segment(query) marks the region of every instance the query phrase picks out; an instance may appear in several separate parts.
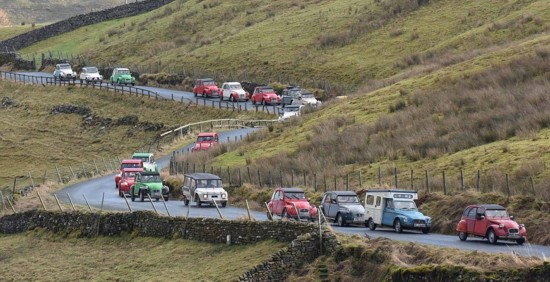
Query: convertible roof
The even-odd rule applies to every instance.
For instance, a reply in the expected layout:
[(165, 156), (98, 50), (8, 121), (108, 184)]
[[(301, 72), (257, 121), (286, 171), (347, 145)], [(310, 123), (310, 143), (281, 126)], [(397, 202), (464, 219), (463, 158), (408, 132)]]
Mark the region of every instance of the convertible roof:
[(281, 190), (283, 190), (285, 192), (299, 192), (303, 193), (304, 192), (303, 189), (299, 188), (281, 188)]
[(124, 167), (123, 172), (142, 172), (145, 170), (142, 168), (125, 168)]
[(481, 204), (483, 205), (479, 205), (479, 207), (482, 207), (486, 209), (487, 210), (504, 210), (506, 209), (502, 206), (495, 204)]
[(131, 156), (139, 157), (143, 157), (153, 155), (152, 153), (142, 152), (136, 152)]
[(195, 179), (204, 180), (215, 179), (213, 180), (218, 180), (222, 179), (218, 176), (213, 174), (207, 173), (189, 173), (184, 175)]
[(357, 193), (353, 191), (329, 191), (331, 192), (326, 192), (327, 194), (330, 193), (334, 193), (338, 195), (342, 195), (357, 196)]
[(218, 134), (215, 132), (205, 132), (198, 134), (198, 136), (212, 136)]
[(120, 162), (123, 163), (140, 163), (143, 161), (139, 159), (124, 159)]
[(140, 174), (145, 176), (154, 175), (160, 175), (160, 173), (158, 172), (141, 172)]

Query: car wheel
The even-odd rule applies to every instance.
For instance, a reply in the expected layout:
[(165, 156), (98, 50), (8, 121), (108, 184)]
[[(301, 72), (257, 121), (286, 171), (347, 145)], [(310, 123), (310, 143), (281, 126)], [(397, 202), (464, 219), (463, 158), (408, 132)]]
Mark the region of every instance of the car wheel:
[(189, 205), (189, 201), (185, 196), (184, 198), (184, 202), (185, 206), (188, 206)]
[(428, 234), (430, 232), (430, 228), (428, 227), (424, 228), (422, 228), (422, 233), (424, 234)]
[(461, 241), (466, 241), (468, 236), (468, 234), (464, 232), (460, 232), (459, 231), (458, 236)]
[(266, 215), (268, 220), (273, 220), (273, 219), (270, 212), (268, 211), (267, 210)]
[(161, 198), (156, 198), (157, 203), (160, 199)]
[(369, 219), (368, 222), (368, 226), (370, 230), (375, 230), (377, 226), (374, 222), (373, 219)]
[(287, 212), (286, 209), (283, 209), (281, 216), (281, 218), (287, 218), (288, 220), (289, 216)]
[(262, 99), (261, 104), (265, 106), (266, 104), (265, 99)]
[(491, 228), (487, 233), (487, 238), (489, 242), (489, 243), (494, 244), (496, 244), (498, 240), (498, 238), (495, 233)]
[(340, 227), (342, 227), (346, 225), (345, 221), (340, 214), (337, 214), (335, 222), (336, 221)]
[(165, 196), (164, 199), (165, 202), (169, 200), (169, 196)]
[(521, 239), (517, 239), (516, 242), (518, 245), (523, 245), (525, 243), (525, 239), (523, 238), (519, 238)]
[(205, 98), (206, 97), (206, 93), (204, 92), (203, 91), (202, 97)]
[(396, 233), (402, 233), (403, 229), (401, 223), (402, 222), (398, 219), (397, 218), (394, 222), (394, 229)]
[(198, 207), (201, 207), (202, 205), (202, 203), (199, 199), (197, 202)]
[(133, 203), (135, 200), (135, 196), (132, 191), (131, 200)]
[(233, 102), (237, 102), (237, 100), (235, 96), (231, 97), (233, 98)]
[(119, 197), (123, 197), (124, 196), (121, 190), (120, 189), (118, 195), (119, 193)]
[(223, 101), (223, 92), (220, 96), (220, 101)]
[(222, 202), (222, 207), (226, 208), (225, 207), (227, 206), (227, 202)]
[(145, 198), (144, 193), (142, 192), (140, 192), (140, 201), (143, 202), (144, 202)]

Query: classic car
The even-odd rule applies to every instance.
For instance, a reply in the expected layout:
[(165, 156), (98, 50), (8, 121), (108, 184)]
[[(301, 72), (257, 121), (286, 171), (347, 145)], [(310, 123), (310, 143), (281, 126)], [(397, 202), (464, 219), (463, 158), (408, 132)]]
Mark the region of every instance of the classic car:
[(331, 191), (324, 194), (321, 203), (321, 209), (326, 218), (332, 220), (340, 226), (345, 226), (351, 224), (358, 224), (365, 225), (365, 210), (356, 193), (352, 191)]
[(273, 193), (271, 199), (268, 204), (269, 211), (267, 213), (268, 219), (272, 219), (272, 215), (280, 216), (282, 218), (291, 218), (299, 220), (305, 220), (316, 221), (318, 214), (317, 208), (309, 203), (309, 201), (305, 196), (304, 191), (300, 188), (277, 188)]
[(226, 207), (228, 199), (228, 194), (223, 187), (221, 178), (216, 175), (208, 173), (189, 173), (184, 175), (184, 180), (182, 190), (185, 205), (189, 205), (189, 201), (194, 201), (199, 207), (205, 204), (213, 205), (214, 202), (219, 203), (222, 207)]

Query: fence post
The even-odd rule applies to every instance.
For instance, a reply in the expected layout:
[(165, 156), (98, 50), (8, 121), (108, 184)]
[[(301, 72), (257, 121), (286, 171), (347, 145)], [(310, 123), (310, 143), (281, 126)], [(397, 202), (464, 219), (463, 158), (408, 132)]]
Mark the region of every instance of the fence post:
[(227, 168), (228, 176), (229, 187), (230, 185), (231, 187), (231, 175), (229, 165)]
[(414, 190), (414, 173), (412, 168), (410, 171), (410, 186), (411, 190)]
[(62, 180), (59, 170), (57, 166), (54, 167), (56, 167), (57, 175), (58, 173), (59, 183), (63, 183)]
[(283, 183), (283, 179), (282, 170), (280, 170), (280, 183), (281, 187), (284, 187)]
[(271, 187), (275, 186), (273, 184), (273, 180), (271, 170), (268, 171), (269, 177), (269, 186)]
[(62, 207), (56, 194), (54, 194), (54, 197), (57, 203), (58, 207), (59, 207), (61, 212), (64, 212)]
[(381, 168), (379, 165), (378, 170), (378, 183), (380, 187), (381, 185)]
[(96, 161), (94, 160), (93, 160), (96, 171), (97, 174), (99, 174), (99, 172)]
[(509, 174), (507, 173), (505, 174), (506, 178), (506, 187), (507, 197), (509, 198), (511, 193), (510, 192), (509, 178)]
[(249, 166), (245, 167), (247, 168), (247, 172), (249, 183), (252, 184), (251, 176), (250, 172), (250, 168)]
[(67, 196), (72, 207), (72, 210), (75, 211), (76, 211), (76, 209), (71, 198), (69, 193), (67, 193)]
[(346, 176), (346, 191), (349, 191), (349, 172)]
[(291, 174), (291, 186), (294, 187), (294, 171), (292, 171)]
[(76, 179), (77, 178), (76, 175), (72, 169), (72, 168), (70, 165), (69, 168), (73, 176), (73, 179)]
[(477, 170), (477, 173), (476, 186), (478, 193), (480, 190), (480, 170)]
[(460, 170), (460, 174), (461, 188), (461, 189), (463, 193), (465, 189), (464, 178), (463, 169)]
[(45, 211), (47, 211), (46, 207), (42, 198), (40, 195), (40, 194), (37, 190), (36, 192), (43, 207)]
[(327, 190), (327, 186), (326, 175), (323, 175), (324, 183), (324, 192), (328, 191)]
[(531, 188), (533, 196), (536, 196), (535, 186), (534, 185), (534, 181), (532, 176), (530, 176), (530, 180)]
[[(242, 187), (243, 184), (242, 181), (241, 169), (239, 167), (238, 169), (239, 183), (239, 187)], [(212, 172), (213, 174), (213, 169)]]
[(257, 169), (257, 173), (259, 185), (262, 189), (263, 187), (261, 179), (261, 175), (259, 169)]
[(427, 192), (430, 193), (429, 182), (428, 172), (429, 171), (425, 170), (425, 181)]
[(359, 180), (359, 189), (362, 189), (362, 173), (360, 169), (359, 174), (359, 178), (358, 176)]
[(443, 181), (443, 185), (444, 195), (447, 195), (446, 182), (445, 175), (445, 171), (443, 171), (442, 174)]
[(314, 185), (313, 183), (314, 188), (314, 192), (317, 192), (317, 186), (316, 173), (313, 174), (314, 180), (313, 178)]
[(338, 177), (334, 176), (334, 191), (338, 190), (337, 189), (337, 178)]
[(398, 180), (397, 169), (398, 168), (394, 167), (394, 177), (395, 189), (399, 188), (398, 187)]
[(304, 171), (303, 174), (303, 182), (305, 188), (307, 185), (306, 173)]
[(34, 189), (35, 188), (35, 184), (32, 177), (31, 173), (29, 171), (29, 177), (31, 181), (32, 188)]

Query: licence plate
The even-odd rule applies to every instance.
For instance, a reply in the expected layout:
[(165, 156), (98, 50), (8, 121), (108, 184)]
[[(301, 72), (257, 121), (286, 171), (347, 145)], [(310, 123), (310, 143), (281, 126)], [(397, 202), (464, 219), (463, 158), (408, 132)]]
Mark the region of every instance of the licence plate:
[(364, 220), (365, 222), (364, 217), (356, 217), (354, 220), (354, 222), (364, 222)]
[(414, 224), (414, 227), (424, 227), (427, 225), (423, 224)]
[(512, 238), (519, 238), (519, 234), (509, 234), (509, 236), (507, 237)]

